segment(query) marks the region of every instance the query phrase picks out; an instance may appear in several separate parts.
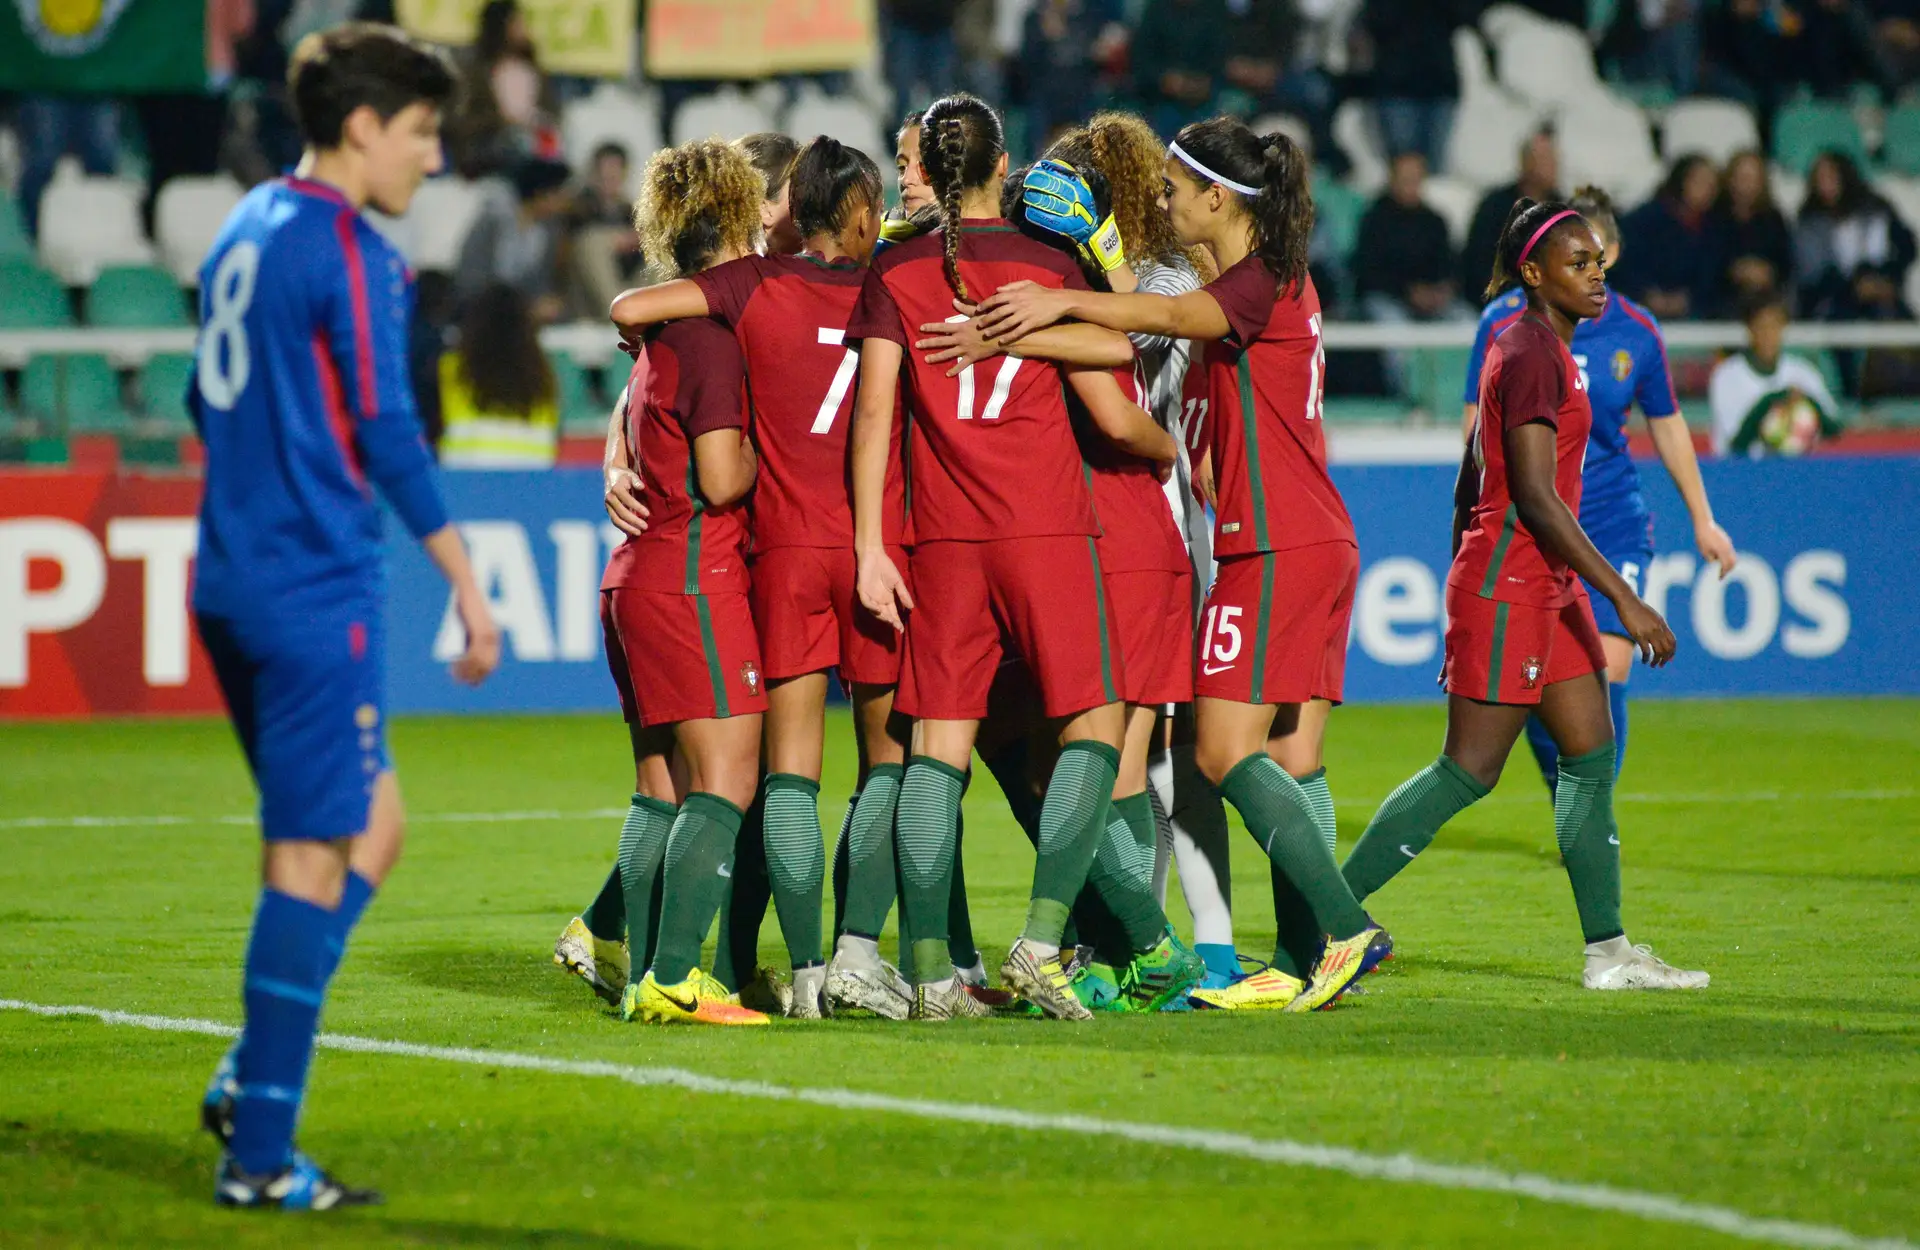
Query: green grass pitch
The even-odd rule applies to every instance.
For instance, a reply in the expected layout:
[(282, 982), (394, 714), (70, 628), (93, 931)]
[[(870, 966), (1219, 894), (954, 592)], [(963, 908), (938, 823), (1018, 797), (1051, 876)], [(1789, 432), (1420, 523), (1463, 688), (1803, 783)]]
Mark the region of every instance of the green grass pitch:
[[(1593, 995), (1579, 989), (1579, 937), (1543, 791), (1522, 747), (1502, 786), (1371, 904), (1399, 940), (1401, 957), (1333, 1012), (1308, 1016), (1101, 1018), (1086, 1026), (1006, 1019), (933, 1027), (850, 1020), (732, 1032), (627, 1027), (548, 961), (554, 936), (599, 884), (617, 838), (617, 819), (564, 816), (623, 805), (630, 780), (623, 728), (605, 716), (402, 719), (393, 742), (413, 823), (407, 856), (355, 939), (326, 1011), (329, 1030), (372, 1038), (688, 1071), (721, 1078), (1235, 1133), (1612, 1187), (1751, 1217), (1799, 1222), (1894, 1243), (1920, 1232), (1920, 984), (1914, 901), (1920, 878), (1920, 702), (1871, 700), (1639, 703), (1620, 809), (1629, 935), (1715, 977), (1706, 993)], [(350, 1180), (387, 1189), (390, 1206), (300, 1222), (216, 1211), (210, 1200), (213, 1147), (195, 1128), (195, 1102), (222, 1040), (0, 1009), (0, 1245), (116, 1244), (597, 1246), (886, 1245), (1688, 1246), (1737, 1244), (1742, 1238), (1664, 1219), (1047, 1128), (1036, 1130), (413, 1057), (321, 1051), (303, 1126), (304, 1145)], [(253, 803), (240, 755), (220, 721), (0, 724), (0, 998), (234, 1023), (258, 851), (242, 815)], [(1354, 708), (1336, 714), (1328, 754), (1345, 851), (1385, 793), (1438, 749), (1439, 708)], [(977, 930), (995, 968), (1023, 913), (1032, 857), (984, 770), (967, 798), (967, 865)], [(1234, 848), (1240, 947), (1264, 954), (1273, 925), (1263, 857), (1243, 834)], [(845, 719), (833, 724), (822, 820), (835, 829), (853, 772)], [(559, 813), (494, 822), (426, 819), (438, 813)], [(768, 920), (762, 953), (779, 963), (777, 926)]]

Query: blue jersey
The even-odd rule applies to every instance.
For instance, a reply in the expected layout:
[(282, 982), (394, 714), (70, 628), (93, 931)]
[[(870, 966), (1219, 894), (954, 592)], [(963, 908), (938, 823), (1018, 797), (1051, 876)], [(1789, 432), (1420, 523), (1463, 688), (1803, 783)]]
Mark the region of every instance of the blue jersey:
[[(1581, 525), (1597, 543), (1632, 533), (1644, 539), (1648, 518), (1637, 471), (1628, 451), (1627, 418), (1635, 404), (1650, 420), (1679, 414), (1660, 328), (1650, 312), (1611, 289), (1602, 315), (1577, 324), (1570, 347), (1591, 401), (1593, 420), (1582, 476)], [(1517, 288), (1498, 297), (1483, 310), (1470, 361), (1464, 403), (1477, 404), (1481, 372), (1489, 343), (1522, 315), (1525, 305), (1524, 295)]]
[(411, 532), (421, 538), (447, 524), (433, 460), (422, 436), (408, 372), (408, 333), (413, 299), (411, 278), (401, 257), (336, 188), (310, 181), (286, 178), (257, 186), (231, 213), (200, 270), (200, 331), (188, 404), (207, 450), (194, 608), (232, 618), (375, 596), (380, 590), (381, 522), (371, 486), (377, 485)]

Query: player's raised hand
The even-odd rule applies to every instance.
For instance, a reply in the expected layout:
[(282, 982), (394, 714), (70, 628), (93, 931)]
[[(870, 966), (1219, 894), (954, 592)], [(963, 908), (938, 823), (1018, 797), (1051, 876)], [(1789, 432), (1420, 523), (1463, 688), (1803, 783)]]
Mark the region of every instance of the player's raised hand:
[(1708, 520), (1702, 524), (1696, 525), (1695, 534), (1696, 544), (1700, 554), (1704, 559), (1718, 568), (1720, 579), (1725, 580), (1737, 562), (1737, 553), (1729, 534), (1716, 522)]
[(478, 685), (497, 668), (501, 657), (501, 635), (484, 600), (476, 595), (459, 597), (458, 610), (466, 635), (465, 651), (451, 663), (450, 670), (455, 679), (469, 686)]
[(1675, 637), (1664, 618), (1641, 598), (1631, 595), (1616, 605), (1621, 621), (1644, 663), (1651, 667), (1662, 667), (1674, 657), (1677, 646)]
[(633, 468), (622, 466), (608, 466), (605, 471), (605, 485), (604, 504), (609, 517), (617, 529), (630, 536), (639, 537), (647, 531), (650, 510), (641, 502), (642, 480)]
[(980, 304), (976, 318), (981, 334), (1004, 341), (1017, 339), (1065, 319), (1071, 310), (1073, 296), (1070, 292), (1040, 286), (1030, 281), (1022, 281), (1004, 286)]
[(958, 376), (964, 369), (982, 361), (1004, 354), (1005, 349), (1000, 341), (982, 334), (974, 317), (976, 308), (956, 298), (954, 305), (960, 314), (944, 322), (922, 324), (920, 330), (929, 337), (916, 340), (915, 349), (929, 352), (924, 361), (930, 365), (953, 361), (947, 376)]
[(878, 618), (899, 632), (904, 632), (903, 612), (911, 612), (914, 604), (904, 579), (888, 554), (880, 549), (859, 552), (857, 559), (857, 592), (862, 604)]

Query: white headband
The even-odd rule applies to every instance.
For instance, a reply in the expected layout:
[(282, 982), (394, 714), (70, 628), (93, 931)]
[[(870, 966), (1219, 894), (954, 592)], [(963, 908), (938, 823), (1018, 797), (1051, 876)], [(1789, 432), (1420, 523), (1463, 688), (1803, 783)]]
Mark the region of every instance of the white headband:
[(1223, 176), (1205, 166), (1184, 150), (1176, 142), (1169, 145), (1169, 153), (1209, 180), (1244, 195), (1256, 197), (1259, 193), (1259, 188), (1243, 184)]

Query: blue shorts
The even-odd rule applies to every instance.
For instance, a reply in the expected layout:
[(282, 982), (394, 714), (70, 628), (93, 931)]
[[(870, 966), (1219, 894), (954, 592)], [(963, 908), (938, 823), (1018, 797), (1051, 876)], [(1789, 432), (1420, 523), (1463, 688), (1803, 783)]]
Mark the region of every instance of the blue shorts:
[[(1637, 518), (1634, 523), (1614, 526), (1603, 532), (1589, 532), (1589, 536), (1602, 556), (1619, 572), (1636, 594), (1644, 594), (1646, 572), (1653, 555), (1649, 524), (1644, 518)], [(1629, 636), (1612, 602), (1590, 585), (1586, 583), (1596, 624), (1602, 635)]]
[(357, 835), (366, 829), (375, 780), (391, 767), (385, 739), (384, 638), (378, 604), (365, 600), (306, 615), (297, 621), (241, 619), (196, 612), (198, 626), (260, 795), (260, 827), (266, 840), (332, 840)]

